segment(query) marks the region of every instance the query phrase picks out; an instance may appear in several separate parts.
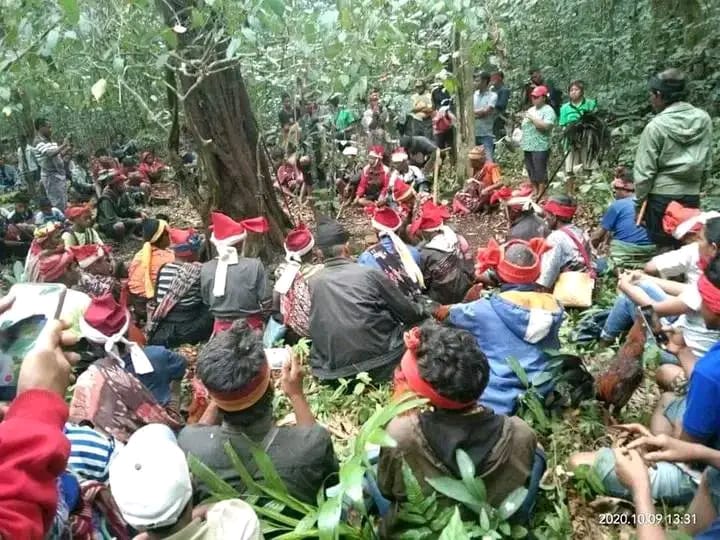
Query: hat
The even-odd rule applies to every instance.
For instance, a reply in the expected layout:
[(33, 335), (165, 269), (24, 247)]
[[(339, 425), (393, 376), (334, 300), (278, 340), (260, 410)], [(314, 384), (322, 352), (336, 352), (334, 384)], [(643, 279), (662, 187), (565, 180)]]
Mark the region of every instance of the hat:
[(552, 196), (543, 206), (544, 211), (564, 219), (571, 219), (575, 214), (578, 206), (574, 203), (570, 204), (563, 204)]
[(117, 334), (121, 331), (128, 321), (128, 314), (127, 310), (118, 304), (109, 292), (103, 296), (91, 298), (91, 302), (85, 312), (83, 319), (88, 325), (106, 336), (111, 336)]
[(298, 259), (311, 251), (315, 244), (314, 238), (310, 230), (302, 223), (289, 232), (285, 240), (284, 245), (287, 257), (293, 259)]
[(531, 97), (545, 97), (549, 96), (549, 91), (547, 87), (543, 85), (539, 85), (541, 86), (536, 86), (531, 92)]
[(347, 146), (343, 149), (342, 154), (346, 156), (355, 156), (358, 154), (358, 150), (356, 147), (352, 146)]
[(468, 158), (471, 159), (484, 159), (486, 156), (486, 152), (484, 147), (482, 146), (474, 146), (468, 153)]
[(196, 253), (202, 244), (202, 239), (194, 228), (183, 229), (177, 228), (169, 228), (168, 230), (170, 241), (170, 246), (176, 254), (189, 254)]
[[(677, 225), (672, 233), (672, 235), (675, 239), (680, 240), (689, 233), (699, 233), (706, 222), (710, 219), (720, 217), (720, 213), (716, 211), (711, 211), (709, 212), (703, 212), (689, 218)], [(665, 217), (663, 220), (663, 225), (665, 225)]]
[(384, 155), (384, 149), (383, 147), (379, 145), (375, 145), (370, 148), (369, 151), (368, 155), (369, 157), (382, 159)]
[(75, 205), (67, 208), (64, 214), (66, 218), (70, 220), (74, 220), (84, 215), (87, 215), (91, 213), (91, 208), (87, 205)]
[[(499, 276), (505, 283), (514, 284), (530, 284), (535, 282), (541, 274), (541, 255), (550, 249), (543, 238), (534, 238), (529, 241), (519, 240), (512, 240), (501, 246), (492, 238), (486, 248), (479, 248), (476, 257), (476, 274), (480, 276), (486, 269), (494, 268)], [(532, 265), (526, 266), (518, 266), (505, 259), (505, 254), (508, 249), (515, 245), (522, 245), (531, 251), (534, 256)]]
[(315, 242), (318, 247), (325, 248), (333, 246), (345, 244), (348, 240), (349, 237), (347, 232), (341, 223), (326, 216), (322, 216), (318, 219), (318, 223), (315, 234)]
[(127, 181), (127, 177), (118, 170), (112, 170), (109, 175), (110, 177), (107, 185), (113, 186), (125, 183)]
[(450, 217), (449, 211), (443, 206), (435, 204), (431, 199), (423, 204), (420, 210), (420, 214), (418, 218), (411, 223), (409, 232), (414, 235), (419, 231), (424, 231), (429, 232), (439, 230), (444, 225), (444, 221)]
[(44, 225), (38, 227), (33, 231), (33, 236), (35, 240), (38, 244), (42, 244), (56, 232), (62, 228), (61, 224), (57, 222), (51, 222)]
[(394, 163), (400, 163), (407, 160), (408, 156), (406, 151), (403, 147), (399, 147), (394, 150), (391, 155), (391, 161)]
[(402, 224), (401, 218), (397, 212), (388, 206), (384, 206), (376, 209), (372, 218), (372, 226), (379, 231), (396, 231)]
[(400, 202), (405, 200), (409, 198), (415, 194), (413, 187), (409, 184), (398, 178), (393, 185), (393, 196), (396, 201)]
[(125, 521), (134, 528), (151, 529), (173, 525), (177, 522), (192, 497), (192, 486), (188, 465), (184, 453), (180, 448), (170, 428), (161, 424), (150, 424), (141, 428), (131, 435), (127, 443), (110, 465), (109, 476), (112, 495)]
[(69, 248), (80, 268), (85, 269), (87, 268), (105, 256), (109, 252), (109, 248), (98, 244), (88, 244), (80, 246), (70, 246)]

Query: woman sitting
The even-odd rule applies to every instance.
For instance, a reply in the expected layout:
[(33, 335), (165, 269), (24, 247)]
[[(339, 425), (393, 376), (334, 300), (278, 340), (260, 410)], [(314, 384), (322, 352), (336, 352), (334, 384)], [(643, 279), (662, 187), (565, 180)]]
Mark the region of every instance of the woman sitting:
[(175, 254), (169, 249), (170, 243), (168, 223), (164, 220), (152, 219), (145, 219), (142, 226), (144, 243), (143, 247), (134, 257), (128, 268), (129, 290), (135, 313), (136, 320), (145, 321), (147, 301), (155, 297), (155, 287), (160, 269), (163, 265), (175, 261)]
[(69, 248), (75, 259), (80, 269), (78, 281), (74, 289), (93, 297), (99, 297), (110, 293), (116, 300), (120, 298), (121, 284), (115, 275), (115, 265), (110, 256), (110, 248), (104, 245), (90, 244), (79, 246), (73, 246)]
[(141, 154), (140, 159), (140, 163), (138, 167), (138, 171), (142, 176), (145, 182), (152, 183), (162, 180), (163, 173), (168, 170), (168, 166), (154, 156), (153, 152), (146, 151)]
[(537, 440), (533, 431), (522, 419), (497, 414), (490, 408), (478, 404), (490, 378), (488, 359), (469, 332), (441, 326), (434, 322), (427, 322), (405, 334), (406, 349), (395, 374), (395, 396), (408, 391), (429, 399), (429, 409), (394, 418), (387, 427), (387, 432), (397, 443), (396, 447), (381, 448), (377, 482), (383, 495), (395, 501), (401, 500), (407, 494), (402, 472), (403, 462), (409, 465), (423, 490), (429, 494), (431, 490), (426, 479), (441, 476), (460, 477), (456, 456), (458, 449), (466, 452), (486, 486), (488, 502), (496, 507), (515, 489), (527, 484), (533, 470)]
[(62, 283), (68, 286), (74, 285), (77, 281), (79, 276), (75, 266), (75, 259), (71, 252), (66, 250), (61, 236), (63, 227), (58, 223), (49, 223), (37, 228), (34, 233), (34, 239), (30, 246), (25, 265), (25, 276), (27, 282), (51, 282)]
[(493, 202), (492, 197), (493, 192), (502, 187), (501, 174), (498, 165), (486, 159), (486, 154), (483, 146), (476, 146), (467, 154), (472, 170), (472, 177), (468, 180), (464, 189), (455, 195), (453, 203), (453, 210), (460, 214), (477, 213), (489, 208)]

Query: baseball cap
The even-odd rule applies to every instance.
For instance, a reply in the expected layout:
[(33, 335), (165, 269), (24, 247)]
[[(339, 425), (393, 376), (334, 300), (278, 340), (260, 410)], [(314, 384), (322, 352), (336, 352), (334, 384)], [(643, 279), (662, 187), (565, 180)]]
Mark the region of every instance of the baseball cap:
[(130, 437), (125, 447), (110, 464), (109, 477), (111, 492), (124, 519), (133, 528), (151, 529), (172, 525), (176, 523), (192, 496), (192, 488), (189, 470), (185, 456), (170, 428), (162, 424), (150, 424), (141, 428)]
[(548, 96), (549, 92), (547, 87), (543, 85), (541, 85), (536, 87), (532, 90), (531, 95), (533, 97), (539, 97)]

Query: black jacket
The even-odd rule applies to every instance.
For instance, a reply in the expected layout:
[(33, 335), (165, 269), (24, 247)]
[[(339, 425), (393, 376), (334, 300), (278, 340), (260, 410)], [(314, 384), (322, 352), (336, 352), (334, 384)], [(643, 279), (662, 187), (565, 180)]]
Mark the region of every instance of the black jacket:
[(312, 298), (310, 314), (310, 336), (312, 340), (310, 359), (313, 374), (321, 379), (336, 379), (342, 377), (351, 377), (362, 371), (366, 371), (398, 361), (404, 350), (403, 337), (404, 324), (411, 325), (420, 321), (426, 316), (426, 310), (422, 305), (411, 302), (400, 291), (381, 271), (363, 266), (345, 258), (334, 258), (327, 261), (323, 270), (310, 278), (309, 285)]

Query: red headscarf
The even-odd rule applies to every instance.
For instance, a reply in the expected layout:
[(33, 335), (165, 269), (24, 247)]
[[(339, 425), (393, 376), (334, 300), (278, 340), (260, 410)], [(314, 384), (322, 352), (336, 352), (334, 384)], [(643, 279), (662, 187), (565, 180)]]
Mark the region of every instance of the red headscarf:
[(543, 205), (543, 209), (547, 212), (564, 219), (571, 219), (576, 214), (577, 207), (572, 205), (566, 205), (562, 204), (557, 201), (550, 199)]
[[(478, 249), (475, 268), (478, 276), (490, 268), (496, 269), (498, 275), (504, 282), (512, 284), (531, 284), (537, 280), (541, 271), (541, 255), (550, 249), (543, 238), (534, 238), (529, 241), (519, 240), (512, 240), (501, 246), (491, 238), (486, 248)], [(534, 261), (532, 265), (527, 267), (521, 267), (514, 264), (505, 259), (505, 253), (512, 245), (524, 245), (534, 254)]]
[(466, 409), (476, 404), (474, 400), (467, 402), (459, 402), (443, 396), (436, 391), (430, 384), (423, 379), (419, 371), (416, 354), (421, 342), (421, 332), (419, 327), (416, 327), (405, 333), (404, 338), (406, 347), (406, 351), (401, 360), (400, 364), (396, 370), (394, 383), (396, 388), (396, 394), (398, 389), (406, 389), (430, 400), (433, 405), (443, 409), (458, 410)]
[(711, 311), (716, 314), (720, 315), (720, 288), (718, 288), (703, 274), (698, 282), (698, 289), (704, 305)]

